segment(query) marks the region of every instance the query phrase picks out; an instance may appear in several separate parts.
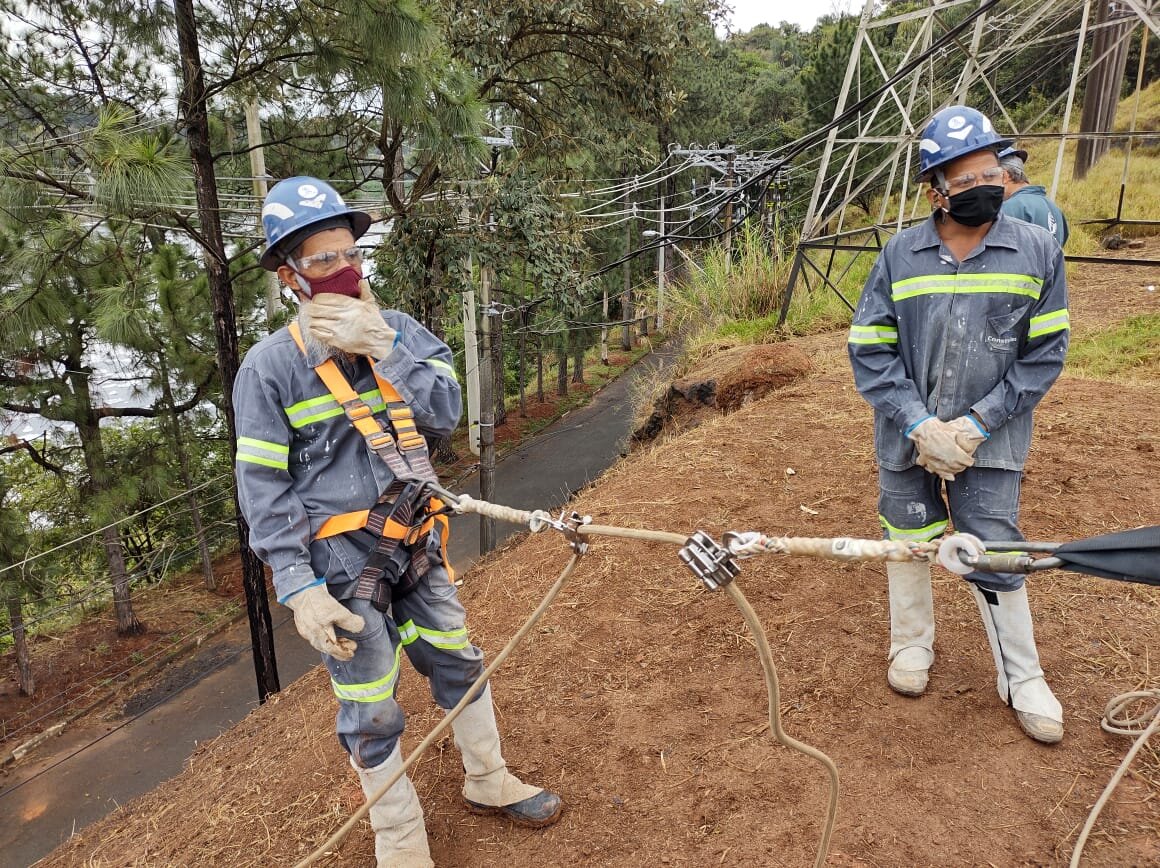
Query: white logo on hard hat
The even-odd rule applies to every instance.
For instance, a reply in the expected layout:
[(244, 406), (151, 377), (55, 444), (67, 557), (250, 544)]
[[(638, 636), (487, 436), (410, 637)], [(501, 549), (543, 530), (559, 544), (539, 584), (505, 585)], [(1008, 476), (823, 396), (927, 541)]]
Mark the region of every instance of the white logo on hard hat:
[(927, 138), (923, 138), (920, 143), (920, 150), (929, 153), (935, 154), (939, 153), (941, 149), (938, 143), (931, 139)]
[(960, 115), (956, 115), (948, 120), (947, 125), (950, 130), (957, 130), (963, 127), (966, 123), (966, 119)]
[(266, 205), (262, 211), (262, 217), (273, 216), (279, 219), (287, 219), (294, 216), (294, 212), (288, 207), (281, 203), (275, 202)]
[(298, 187), (298, 196), (305, 198), (312, 198), (318, 196), (318, 190), (313, 184), (304, 184)]
[(947, 133), (948, 137), (953, 138), (960, 141), (964, 141), (970, 135), (973, 130), (973, 125), (967, 125), (964, 129), (952, 131)]
[(988, 118), (987, 119), (984, 115), (983, 119), (983, 123), (982, 127), (984, 132), (992, 132), (992, 126)]
[(322, 207), (325, 202), (326, 197), (325, 192), (311, 199), (304, 199), (300, 200), (299, 204), (308, 207), (319, 209)]

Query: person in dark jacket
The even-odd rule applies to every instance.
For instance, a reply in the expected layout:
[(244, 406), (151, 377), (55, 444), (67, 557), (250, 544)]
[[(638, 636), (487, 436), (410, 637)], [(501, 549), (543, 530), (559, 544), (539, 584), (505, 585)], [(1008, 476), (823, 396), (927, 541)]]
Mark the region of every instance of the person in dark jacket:
[(1027, 152), (1009, 146), (999, 153), (1000, 166), (1004, 169), (1004, 202), (1000, 212), (1005, 216), (1017, 218), (1043, 227), (1054, 235), (1061, 247), (1065, 244), (1069, 234), (1068, 224), (1064, 215), (1057, 205), (1048, 198), (1045, 187), (1031, 184), (1025, 170)]

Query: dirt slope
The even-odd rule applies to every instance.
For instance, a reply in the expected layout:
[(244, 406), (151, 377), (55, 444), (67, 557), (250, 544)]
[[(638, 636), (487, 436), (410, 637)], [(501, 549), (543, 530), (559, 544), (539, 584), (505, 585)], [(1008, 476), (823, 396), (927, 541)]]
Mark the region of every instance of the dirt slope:
[[(570, 807), (559, 825), (533, 833), (460, 809), (458, 756), (448, 741), (425, 757), (415, 775), (437, 864), (442, 866), (647, 865), (799, 866), (812, 863), (828, 790), (821, 766), (770, 742), (765, 729), (766, 696), (753, 646), (727, 596), (702, 591), (669, 547), (606, 540), (593, 546), (560, 599), (494, 682), (508, 758), (520, 775), (560, 790)], [(883, 567), (764, 557), (745, 561), (739, 583), (764, 622), (779, 667), (785, 728), (835, 759), (843, 780), (831, 866), (1066, 865), (1079, 826), (1131, 742), (1101, 732), (1097, 723), (1110, 696), (1142, 686), (1159, 687), (1160, 589), (1052, 572), (1031, 579), (1031, 595), (1043, 665), (1067, 715), (1067, 739), (1053, 749), (1026, 740), (995, 693), (993, 666), (973, 601), (959, 579), (936, 569), (937, 659), (927, 696), (913, 701), (894, 695), (885, 684), (887, 606)], [(806, 378), (624, 461), (575, 504), (600, 523), (682, 531), (760, 530), (792, 535), (877, 537), (870, 413), (852, 387), (840, 334), (799, 342), (813, 364)], [(361, 794), (332, 733), (333, 705), (320, 669), (194, 755), (185, 773), (77, 836), (45, 861), (45, 865), (287, 865), (309, 852), (361, 802)], [(1060, 540), (1160, 522), (1160, 445), (1154, 389), (1063, 378), (1043, 403), (1023, 495), (1025, 532), (1031, 539)], [(559, 536), (537, 535), (470, 572), (463, 592), (474, 640), (494, 654), (530, 613), (567, 559)], [(1142, 751), (1105, 811), (1084, 854), (1087, 866), (1160, 865), (1160, 744)], [(413, 747), (438, 719), (422, 680), (408, 669), (399, 694), (411, 717), (405, 747)], [(371, 835), (364, 824), (330, 864), (373, 865)]]

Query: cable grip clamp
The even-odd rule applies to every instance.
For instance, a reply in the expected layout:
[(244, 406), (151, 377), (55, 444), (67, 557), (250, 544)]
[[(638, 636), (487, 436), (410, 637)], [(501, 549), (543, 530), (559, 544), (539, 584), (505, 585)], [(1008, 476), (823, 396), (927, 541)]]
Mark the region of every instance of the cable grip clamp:
[(565, 508), (560, 514), (559, 518), (550, 522), (551, 526), (562, 533), (574, 552), (578, 555), (584, 555), (588, 548), (588, 542), (579, 532), (579, 527), (592, 523), (592, 517), (587, 515), (582, 516), (576, 511), (569, 512)]
[(679, 551), (678, 556), (709, 591), (714, 591), (732, 582), (739, 572), (739, 568), (733, 555), (706, 533), (702, 531), (696, 531)]

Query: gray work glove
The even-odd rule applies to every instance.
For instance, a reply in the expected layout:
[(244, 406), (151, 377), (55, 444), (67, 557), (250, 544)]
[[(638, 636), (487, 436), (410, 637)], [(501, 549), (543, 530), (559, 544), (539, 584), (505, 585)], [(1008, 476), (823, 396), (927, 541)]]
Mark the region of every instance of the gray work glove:
[(360, 615), (353, 613), (332, 597), (324, 585), (315, 585), (290, 596), (284, 603), (294, 612), (295, 626), (301, 636), (317, 650), (338, 660), (346, 661), (351, 660), (358, 644), (348, 638), (336, 638), (335, 625), (352, 633), (360, 633), (365, 627), (364, 619)]
[(973, 457), (980, 444), (990, 438), (990, 435), (976, 418), (968, 414), (950, 421), (947, 425), (955, 431), (955, 440), (959, 447), (969, 455)]
[(333, 293), (318, 294), (309, 300), (308, 331), (313, 338), (324, 344), (352, 354), (370, 356), (378, 360), (386, 358), (393, 350), (397, 332), (385, 322), (373, 298), (364, 292), (363, 297), (357, 299)]
[(918, 451), (918, 464), (928, 471), (937, 475), (946, 481), (952, 481), (956, 475), (974, 464), (974, 460), (970, 452), (963, 449), (957, 441), (956, 436), (959, 432), (949, 423), (944, 422), (931, 415), (914, 427), (907, 436), (916, 443)]

